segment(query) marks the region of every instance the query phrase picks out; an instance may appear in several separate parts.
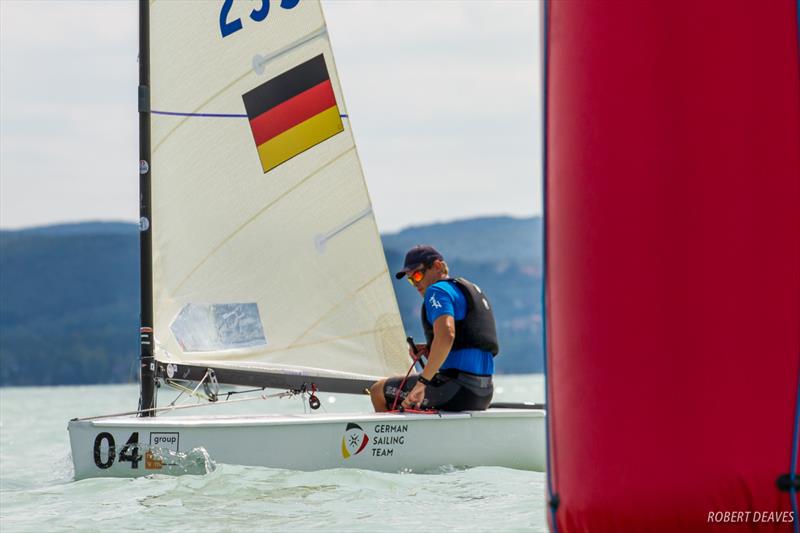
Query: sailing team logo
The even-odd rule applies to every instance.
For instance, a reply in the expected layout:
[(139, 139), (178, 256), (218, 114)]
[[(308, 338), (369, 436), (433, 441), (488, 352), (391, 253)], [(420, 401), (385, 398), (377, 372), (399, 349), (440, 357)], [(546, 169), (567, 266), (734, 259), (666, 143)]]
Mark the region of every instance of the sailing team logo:
[(242, 96), (264, 174), (272, 169), (344, 130), (324, 56), (321, 54), (265, 82)]
[(363, 451), (369, 442), (369, 438), (365, 431), (357, 424), (353, 423), (348, 423), (345, 432), (343, 436), (341, 448), (343, 458), (346, 459)]

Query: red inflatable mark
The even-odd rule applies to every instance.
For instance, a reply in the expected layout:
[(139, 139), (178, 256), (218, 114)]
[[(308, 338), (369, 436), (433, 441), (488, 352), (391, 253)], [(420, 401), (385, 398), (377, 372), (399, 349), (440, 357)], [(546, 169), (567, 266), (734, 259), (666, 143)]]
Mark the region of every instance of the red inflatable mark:
[(550, 478), (558, 503), (550, 523), (560, 531), (792, 531), (795, 516), (788, 491), (779, 489), (776, 479), (789, 473), (800, 362), (800, 72), (796, 2), (790, 0), (763, 2), (664, 2), (587, 0), (580, 2), (549, 2), (546, 8), (546, 240)]

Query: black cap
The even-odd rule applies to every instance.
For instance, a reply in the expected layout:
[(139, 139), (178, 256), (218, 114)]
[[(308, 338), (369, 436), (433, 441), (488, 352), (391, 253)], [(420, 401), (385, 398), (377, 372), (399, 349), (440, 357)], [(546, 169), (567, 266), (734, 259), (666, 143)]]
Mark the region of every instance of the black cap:
[(435, 249), (431, 246), (427, 245), (417, 245), (409, 250), (406, 255), (403, 269), (395, 274), (396, 279), (401, 279), (407, 274), (416, 270), (424, 266), (430, 266), (436, 260), (443, 260), (443, 256)]

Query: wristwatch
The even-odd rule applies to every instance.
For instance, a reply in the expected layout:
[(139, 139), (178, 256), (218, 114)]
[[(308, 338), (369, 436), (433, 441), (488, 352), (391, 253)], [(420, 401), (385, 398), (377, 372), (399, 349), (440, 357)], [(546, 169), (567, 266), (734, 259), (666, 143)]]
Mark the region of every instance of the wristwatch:
[(422, 383), (425, 385), (430, 385), (431, 383), (431, 381), (423, 376), (421, 375), (419, 375), (418, 380), (418, 382)]

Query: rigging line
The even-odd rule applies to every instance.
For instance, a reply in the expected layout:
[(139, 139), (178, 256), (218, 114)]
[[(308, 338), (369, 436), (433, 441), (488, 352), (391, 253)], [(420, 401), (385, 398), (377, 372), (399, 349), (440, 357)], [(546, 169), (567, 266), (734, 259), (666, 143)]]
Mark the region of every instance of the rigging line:
[(202, 378), (198, 383), (194, 390), (192, 390), (190, 394), (193, 396), (195, 396), (198, 389), (202, 386), (204, 382), (209, 376), (209, 370), (207, 370)]
[(180, 391), (177, 397), (173, 399), (174, 400), (167, 405), (169, 406), (174, 406), (186, 391), (187, 392), (191, 393), (191, 390), (176, 383), (171, 380), (165, 380), (165, 384), (174, 388)]
[[(276, 51), (260, 58), (263, 62), (259, 63), (262, 69), (264, 64), (314, 39), (327, 33), (327, 28), (323, 25), (322, 27)], [(258, 68), (255, 60), (260, 56), (255, 56), (254, 63), (251, 67), (241, 75), (230, 82), (197, 106), (193, 113), (197, 113), (212, 101), (249, 75), (255, 71), (255, 75), (259, 75)], [(180, 127), (193, 115), (187, 115), (181, 120), (166, 133), (151, 149), (151, 156), (156, 153), (162, 144)]]
[(355, 150), (355, 146), (352, 146), (333, 159), (304, 178), (281, 194), (240, 225), (223, 240), (219, 243), (196, 265), (172, 291), (171, 296), (174, 297), (185, 283), (218, 251), (233, 237), (277, 203), (299, 188), (323, 170), (334, 164), (346, 155)]
[(282, 392), (266, 395), (260, 395), (256, 397), (252, 397), (235, 399), (223, 402), (215, 402), (178, 405), (174, 406), (158, 407), (140, 410), (88, 417), (71, 419), (71, 421), (86, 421), (135, 415), (147, 412), (157, 412), (179, 410), (192, 408), (207, 407), (217, 405), (227, 405), (233, 403), (258, 400), (265, 400), (275, 398), (282, 398), (296, 396), (297, 392), (290, 390)]
[[(156, 115), (173, 116), (196, 117), (207, 118), (247, 118), (249, 117), (245, 114), (205, 113), (181, 112), (168, 111), (152, 110), (149, 112)], [(347, 114), (339, 114), (340, 118), (349, 118)]]
[[(170, 379), (165, 379), (165, 384), (181, 392), (178, 395), (173, 401), (168, 404), (168, 406), (174, 406), (184, 393), (188, 393), (189, 395), (201, 400), (208, 400), (208, 396), (204, 395), (196, 394), (193, 390), (188, 388), (181, 385), (175, 381)], [(202, 378), (205, 379), (205, 376)]]
[(243, 394), (248, 394), (254, 392), (261, 392), (265, 390), (267, 386), (262, 386), (264, 387), (254, 388), (248, 389), (240, 391), (229, 391), (225, 393), (226, 399), (223, 401), (229, 401), (232, 395)]
[(387, 267), (342, 299), (322, 315), (311, 325), (297, 337), (287, 345), (290, 349), (292, 347), (297, 343), (303, 339), (308, 334), (312, 331), (325, 319), (347, 302), (352, 297), (353, 297), (368, 286), (381, 278), (386, 273), (388, 273), (388, 267)]
[(219, 118), (247, 118), (247, 114), (235, 114), (213, 113), (182, 112), (151, 110), (150, 113), (157, 115), (175, 116), (194, 117)]

